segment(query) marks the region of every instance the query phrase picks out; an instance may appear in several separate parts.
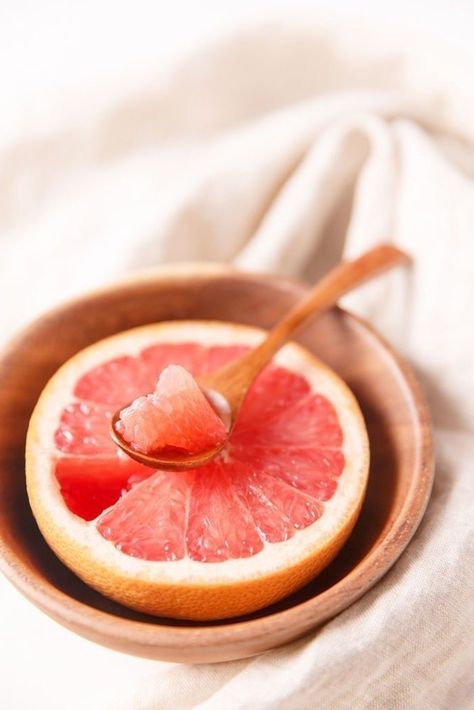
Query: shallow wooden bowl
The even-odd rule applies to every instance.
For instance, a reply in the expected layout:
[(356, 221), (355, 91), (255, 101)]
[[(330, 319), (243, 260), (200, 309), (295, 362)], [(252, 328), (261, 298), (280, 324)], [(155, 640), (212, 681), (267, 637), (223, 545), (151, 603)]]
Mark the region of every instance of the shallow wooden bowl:
[(13, 342), (0, 358), (0, 561), (3, 572), (26, 597), (59, 622), (89, 639), (122, 651), (151, 658), (185, 662), (212, 662), (248, 657), (306, 634), (350, 605), (378, 581), (395, 562), (413, 536), (426, 507), (433, 479), (433, 454), (429, 419), (423, 397), (409, 368), (369, 326), (340, 308), (331, 310), (305, 330), (300, 340), (344, 378), (359, 400), (369, 431), (372, 460), (368, 492), (361, 516), (350, 539), (335, 561), (307, 587), (280, 603), (245, 618), (209, 623), (196, 623), (159, 619), (135, 613), (108, 600), (86, 586), (56, 558), (44, 541), (31, 514), (26, 495), (24, 469), (24, 442), (30, 414), (43, 386), (58, 367), (80, 349), (101, 338), (132, 327), (162, 320), (202, 318), (239, 322), (267, 328), (303, 294), (305, 286), (279, 277), (242, 274), (233, 270), (197, 267), (161, 270), (152, 275), (119, 284), (59, 307), (34, 323)]

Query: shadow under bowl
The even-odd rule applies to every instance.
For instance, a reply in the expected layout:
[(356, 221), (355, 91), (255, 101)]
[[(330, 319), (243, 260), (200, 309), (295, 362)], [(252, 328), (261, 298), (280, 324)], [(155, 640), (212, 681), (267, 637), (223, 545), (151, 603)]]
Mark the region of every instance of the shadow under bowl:
[(24, 464), (25, 437), (31, 412), (43, 387), (59, 366), (76, 352), (102, 338), (133, 327), (164, 320), (191, 319), (223, 320), (268, 328), (305, 293), (305, 285), (277, 276), (246, 274), (229, 269), (194, 265), (186, 269), (170, 267), (88, 294), (47, 313), (18, 336), (0, 356), (0, 466), (0, 569), (26, 597), (61, 624), (96, 642), (127, 653), (161, 660), (196, 663), (225, 661), (254, 655), (300, 637), (342, 611), (369, 590), (395, 562), (416, 531), (428, 501), (433, 479), (433, 451), (429, 415), (414, 376), (402, 359), (363, 321), (336, 307), (310, 324), (298, 340), (331, 367), (345, 380), (358, 399), (368, 428), (371, 451), (371, 465), (368, 489), (361, 515), (347, 544), (327, 569), (303, 589), (275, 605), (245, 617), (217, 622), (193, 622), (156, 618), (136, 613), (111, 601), (92, 590), (63, 565), (45, 543), (32, 516), (26, 494)]

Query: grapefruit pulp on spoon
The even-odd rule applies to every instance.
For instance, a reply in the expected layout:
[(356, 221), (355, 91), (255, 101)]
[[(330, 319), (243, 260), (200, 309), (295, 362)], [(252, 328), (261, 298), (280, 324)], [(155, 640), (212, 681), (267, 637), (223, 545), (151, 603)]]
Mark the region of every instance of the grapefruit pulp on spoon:
[(120, 451), (110, 439), (108, 428), (112, 413), (153, 388), (161, 372), (170, 364), (180, 365), (196, 376), (217, 369), (257, 344), (264, 335), (260, 330), (234, 324), (192, 321), (143, 326), (105, 339), (78, 353), (60, 368), (44, 389), (31, 418), (27, 439), (26, 470), (29, 502), (43, 535), (58, 557), (91, 587), (128, 607), (155, 615), (200, 620), (224, 618), (249, 613), (285, 597), (308, 582), (333, 559), (349, 535), (358, 516), (367, 481), (369, 453), (366, 430), (357, 403), (345, 383), (307, 351), (293, 343), (285, 346), (256, 380), (245, 401), (232, 435), (217, 458), (201, 468), (184, 472), (157, 471), (138, 464)]
[(192, 454), (214, 449), (224, 442), (228, 433), (223, 421), (214, 410), (192, 375), (180, 365), (168, 365), (161, 373), (154, 391), (147, 395), (142, 395), (121, 411), (115, 428), (126, 442), (135, 450), (148, 454), (157, 453), (172, 449)]

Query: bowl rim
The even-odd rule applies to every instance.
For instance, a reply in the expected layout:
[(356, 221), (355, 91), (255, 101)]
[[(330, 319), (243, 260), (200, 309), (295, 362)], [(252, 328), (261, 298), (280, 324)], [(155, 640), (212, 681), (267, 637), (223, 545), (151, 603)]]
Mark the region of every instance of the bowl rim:
[[(392, 361), (398, 379), (409, 395), (417, 425), (420, 442), (416, 464), (418, 475), (413, 477), (399, 511), (384, 536), (350, 572), (337, 582), (316, 596), (283, 610), (273, 612), (263, 617), (245, 620), (225, 620), (218, 625), (176, 626), (126, 618), (93, 607), (69, 595), (46, 580), (38, 581), (10, 546), (0, 530), (0, 570), (21, 593), (51, 617), (89, 638), (100, 638), (102, 643), (117, 648), (124, 642), (142, 647), (162, 646), (170, 650), (182, 648), (183, 644), (196, 648), (225, 646), (230, 642), (236, 646), (254, 640), (267, 627), (273, 631), (284, 631), (295, 616), (311, 617), (311, 613), (317, 606), (317, 620), (308, 624), (297, 636), (305, 635), (309, 629), (330, 619), (359, 599), (386, 574), (404, 551), (419, 525), (426, 509), (433, 485), (435, 458), (430, 414), (421, 388), (410, 366), (378, 332), (362, 318), (336, 305), (336, 309), (349, 315), (353, 322), (372, 337), (386, 357)], [(76, 305), (121, 289), (156, 280), (175, 282), (179, 280), (220, 278), (233, 275), (241, 279), (273, 282), (292, 291), (300, 290), (302, 294), (308, 285), (302, 281), (277, 274), (243, 271), (230, 265), (201, 262), (191, 263), (167, 264), (138, 272), (64, 301), (45, 312), (21, 330), (0, 350), (0, 362), (14, 352), (17, 344), (45, 322)], [(348, 585), (353, 589), (349, 602), (342, 592)]]

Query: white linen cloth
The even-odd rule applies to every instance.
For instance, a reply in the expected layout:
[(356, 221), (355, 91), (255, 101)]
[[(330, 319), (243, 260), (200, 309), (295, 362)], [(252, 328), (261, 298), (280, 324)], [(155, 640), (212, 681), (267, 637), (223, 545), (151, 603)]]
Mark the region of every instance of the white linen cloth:
[(435, 490), (425, 520), (405, 554), (389, 574), (363, 599), (307, 638), (254, 659), (195, 667), (146, 661), (115, 653), (73, 635), (38, 612), (4, 581), (0, 581), (0, 633), (3, 647), (0, 705), (7, 708), (42, 707), (138, 710), (157, 708), (242, 709), (370, 708), (379, 709), (470, 708), (474, 703), (472, 668), (473, 641), (474, 359), (474, 184), (474, 64), (443, 45), (395, 31), (383, 34), (376, 26), (345, 33), (340, 23), (324, 23), (266, 23), (242, 30), (194, 54), (165, 78), (146, 77), (141, 86), (107, 87), (57, 114), (45, 114), (2, 141), (0, 148), (0, 287), (2, 340), (29, 318), (67, 296), (139, 268), (175, 261), (232, 261), (241, 268), (269, 270), (313, 280), (342, 255), (353, 255), (381, 239), (391, 239), (412, 253), (417, 262), (412, 275), (394, 274), (347, 299), (347, 304), (363, 314), (391, 340), (414, 366), (426, 390), (433, 414), (438, 460)]

